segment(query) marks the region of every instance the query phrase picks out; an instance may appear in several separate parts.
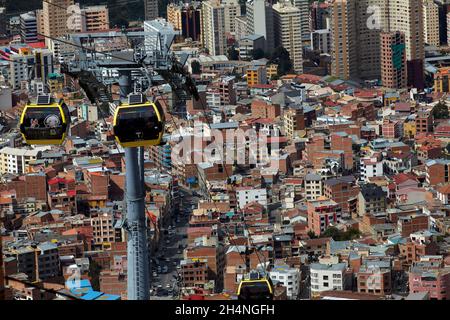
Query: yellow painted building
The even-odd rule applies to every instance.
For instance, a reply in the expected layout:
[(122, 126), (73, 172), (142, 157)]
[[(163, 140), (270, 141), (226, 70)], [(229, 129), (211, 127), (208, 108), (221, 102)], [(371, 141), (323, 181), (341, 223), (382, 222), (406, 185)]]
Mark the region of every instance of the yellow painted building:
[(167, 21), (172, 24), (175, 30), (182, 30), (181, 13), (182, 7), (174, 3), (171, 3), (167, 5)]
[(267, 77), (268, 79), (272, 79), (272, 77), (277, 75), (278, 65), (276, 64), (268, 64), (266, 68)]
[(251, 67), (247, 69), (246, 73), (247, 79), (247, 85), (249, 86), (261, 84), (266, 84), (267, 82), (266, 69), (264, 66), (254, 66), (256, 67)]
[(450, 73), (450, 67), (443, 67), (438, 70), (438, 71), (434, 76), (434, 90), (437, 94), (438, 93), (450, 92), (450, 83), (449, 79)]
[(51, 93), (60, 93), (63, 91), (64, 83), (64, 77), (59, 75), (53, 74), (49, 74), (47, 83), (49, 87)]
[(413, 138), (416, 134), (416, 126), (415, 121), (407, 121), (409, 122), (404, 122), (403, 126), (404, 134), (403, 132), (404, 137)]

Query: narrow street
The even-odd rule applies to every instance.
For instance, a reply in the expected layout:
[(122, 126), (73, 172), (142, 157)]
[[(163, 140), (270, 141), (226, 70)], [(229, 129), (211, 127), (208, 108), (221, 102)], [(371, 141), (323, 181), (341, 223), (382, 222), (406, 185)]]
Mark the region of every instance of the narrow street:
[(177, 283), (180, 262), (183, 258), (183, 250), (187, 245), (187, 230), (189, 221), (189, 217), (192, 211), (192, 206), (197, 205), (199, 198), (193, 196), (184, 189), (180, 188), (180, 193), (182, 197), (178, 216), (173, 215), (170, 226), (162, 232), (163, 235), (160, 240), (156, 256), (152, 258), (151, 285), (151, 299), (160, 300), (165, 300), (176, 299), (178, 294), (179, 289)]

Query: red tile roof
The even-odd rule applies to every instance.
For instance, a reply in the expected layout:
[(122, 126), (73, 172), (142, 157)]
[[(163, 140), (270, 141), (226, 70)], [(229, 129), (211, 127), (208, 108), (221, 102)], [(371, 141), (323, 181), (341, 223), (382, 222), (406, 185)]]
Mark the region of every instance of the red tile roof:
[(450, 195), (450, 184), (446, 184), (448, 185), (444, 185), (438, 188), (437, 189), (438, 192), (442, 194), (445, 194)]
[(403, 173), (399, 173), (401, 174), (398, 174), (393, 177), (395, 184), (397, 184), (397, 185), (409, 180), (417, 181), (415, 177), (411, 175)]

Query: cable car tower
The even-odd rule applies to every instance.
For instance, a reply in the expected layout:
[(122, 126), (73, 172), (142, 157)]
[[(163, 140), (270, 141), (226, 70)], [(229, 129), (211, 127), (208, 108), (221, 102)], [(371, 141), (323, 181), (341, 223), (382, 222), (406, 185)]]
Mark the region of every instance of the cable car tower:
[[(87, 33), (79, 33), (71, 35), (71, 42), (78, 48), (73, 59), (61, 67), (61, 72), (78, 79), (82, 88), (91, 102), (97, 104), (103, 117), (109, 114), (109, 105), (113, 102), (109, 89), (112, 84), (118, 82), (120, 89), (120, 100), (127, 99), (133, 87), (140, 87), (143, 93), (152, 86), (166, 83), (170, 85), (179, 103), (189, 95), (198, 100), (198, 94), (191, 78), (185, 71), (183, 67), (189, 55), (176, 56), (169, 51), (175, 37), (180, 33), (176, 31), (150, 32), (123, 32)], [(144, 152), (143, 147), (125, 147), (126, 183), (125, 187), (127, 212), (125, 226), (128, 233), (127, 254), (128, 258), (127, 291), (129, 300), (149, 300), (150, 296), (149, 262), (146, 227), (145, 206), (144, 171)], [(126, 37), (129, 42), (134, 42), (134, 50), (107, 53), (103, 54), (95, 51), (94, 39), (110, 39), (116, 37)], [(150, 49), (144, 38), (152, 36), (154, 47)]]

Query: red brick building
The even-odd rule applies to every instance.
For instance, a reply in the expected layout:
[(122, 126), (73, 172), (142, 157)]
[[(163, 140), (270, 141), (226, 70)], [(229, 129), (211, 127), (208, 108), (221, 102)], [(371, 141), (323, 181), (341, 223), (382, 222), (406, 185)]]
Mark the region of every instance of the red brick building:
[(428, 292), (430, 295), (430, 300), (450, 300), (450, 270), (449, 268), (434, 270), (424, 270), (421, 268), (413, 267), (409, 273), (409, 288), (411, 293)]
[(432, 133), (433, 131), (433, 115), (431, 111), (423, 111), (421, 110), (417, 112), (415, 121), (416, 125), (416, 135), (423, 133), (427, 134), (428, 133)]
[(397, 222), (398, 228), (399, 233), (404, 237), (408, 236), (412, 233), (423, 230), (429, 230), (429, 216), (421, 214), (411, 214), (413, 215), (401, 216), (399, 217)]
[(208, 264), (206, 259), (201, 259), (194, 258), (187, 260), (181, 260), (181, 268), (180, 275), (181, 273), (182, 284), (184, 288), (205, 288), (205, 286), (209, 281)]
[(205, 259), (208, 270), (208, 280), (215, 280), (215, 289), (220, 291), (223, 286), (223, 277), (224, 259), (224, 255), (222, 246), (200, 246), (196, 247), (191, 247), (185, 250), (185, 257), (188, 259)]
[(36, 200), (45, 201), (47, 200), (47, 187), (46, 176), (43, 174), (27, 174), (4, 184), (0, 185), (0, 191), (11, 190), (16, 190), (16, 198), (19, 200), (28, 198), (32, 197), (36, 199)]
[(352, 170), (354, 165), (353, 157), (352, 138), (347, 134), (343, 132), (338, 132), (331, 135), (331, 140), (330, 149), (334, 151), (335, 150), (342, 150), (344, 153), (344, 168), (347, 170)]
[(426, 161), (425, 165), (426, 179), (426, 183), (431, 186), (435, 186), (439, 184), (444, 184), (450, 182), (449, 176), (450, 168), (450, 160), (438, 159), (434, 160)]
[(308, 221), (308, 226), (309, 230), (314, 232), (317, 235), (321, 235), (327, 229), (330, 224), (336, 224), (341, 217), (341, 209), (339, 205), (334, 201), (326, 198), (320, 198), (315, 201), (311, 201), (307, 203)]
[(323, 184), (324, 196), (336, 202), (342, 209), (342, 211), (350, 214), (356, 214), (358, 209), (357, 204), (357, 200), (359, 192), (359, 187), (356, 183), (355, 177), (351, 176), (340, 177), (326, 180)]

